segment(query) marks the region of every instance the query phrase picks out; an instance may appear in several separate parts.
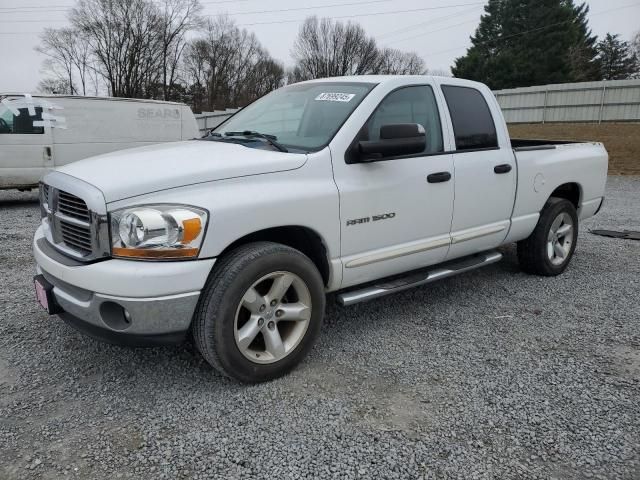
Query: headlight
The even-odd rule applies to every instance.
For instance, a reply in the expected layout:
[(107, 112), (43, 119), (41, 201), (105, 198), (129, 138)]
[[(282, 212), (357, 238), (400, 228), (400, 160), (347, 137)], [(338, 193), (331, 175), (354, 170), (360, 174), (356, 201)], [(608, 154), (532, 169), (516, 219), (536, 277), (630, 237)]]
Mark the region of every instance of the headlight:
[(202, 209), (190, 206), (172, 205), (145, 205), (115, 211), (110, 214), (111, 230), (112, 256), (117, 257), (148, 259), (181, 259), (198, 257), (207, 222), (207, 212)]

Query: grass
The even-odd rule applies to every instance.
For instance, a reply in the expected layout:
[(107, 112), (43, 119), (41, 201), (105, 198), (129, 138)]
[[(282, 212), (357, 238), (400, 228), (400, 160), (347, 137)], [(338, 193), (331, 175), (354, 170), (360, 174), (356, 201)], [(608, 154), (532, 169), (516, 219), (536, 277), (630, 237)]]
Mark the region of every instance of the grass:
[(510, 135), (515, 138), (565, 140), (596, 141), (604, 143), (609, 155), (609, 174), (616, 175), (640, 175), (640, 123), (604, 123), (600, 124), (582, 123), (548, 123), (544, 124), (509, 124)]

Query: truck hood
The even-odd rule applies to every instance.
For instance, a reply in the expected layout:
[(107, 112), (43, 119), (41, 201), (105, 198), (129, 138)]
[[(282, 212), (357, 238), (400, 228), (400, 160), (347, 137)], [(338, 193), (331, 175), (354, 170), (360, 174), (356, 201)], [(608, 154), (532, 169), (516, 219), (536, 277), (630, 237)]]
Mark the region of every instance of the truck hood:
[(80, 179), (97, 187), (102, 191), (107, 203), (130, 197), (182, 186), (240, 177), (292, 170), (303, 166), (307, 158), (305, 154), (296, 154), (251, 148), (237, 144), (211, 141), (190, 140), (182, 142), (168, 143), (118, 151), (85, 159), (59, 168), (58, 171)]

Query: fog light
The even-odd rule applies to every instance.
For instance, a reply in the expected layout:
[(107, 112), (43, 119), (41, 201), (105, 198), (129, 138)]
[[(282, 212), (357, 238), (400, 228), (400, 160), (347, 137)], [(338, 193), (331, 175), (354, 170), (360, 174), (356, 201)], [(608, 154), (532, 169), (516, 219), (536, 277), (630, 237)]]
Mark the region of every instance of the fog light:
[(120, 305), (112, 301), (105, 301), (100, 306), (100, 316), (105, 325), (111, 329), (117, 331), (123, 331), (130, 327), (132, 323), (132, 317), (126, 309)]

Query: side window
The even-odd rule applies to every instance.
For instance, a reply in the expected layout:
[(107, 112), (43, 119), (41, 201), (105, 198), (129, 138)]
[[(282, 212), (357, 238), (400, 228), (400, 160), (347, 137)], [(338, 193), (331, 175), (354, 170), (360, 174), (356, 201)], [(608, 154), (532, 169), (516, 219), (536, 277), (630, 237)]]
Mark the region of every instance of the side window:
[(42, 107), (35, 107), (36, 114), (34, 117), (30, 116), (27, 108), (23, 108), (19, 109), (20, 115), (15, 116), (10, 110), (6, 109), (0, 113), (0, 134), (44, 134), (44, 127), (34, 127), (33, 122), (42, 120)]
[(451, 116), (455, 136), (456, 150), (464, 150), (494, 148), (498, 147), (496, 128), (489, 108), (481, 92), (473, 88), (453, 86), (442, 86), (443, 91)]
[(362, 133), (369, 140), (380, 140), (380, 127), (390, 124), (417, 123), (424, 127), (426, 135), (426, 147), (424, 153), (429, 154), (443, 151), (443, 144), (441, 123), (433, 90), (428, 86), (413, 86), (399, 89), (391, 93), (382, 101), (368, 121), (364, 128)]

